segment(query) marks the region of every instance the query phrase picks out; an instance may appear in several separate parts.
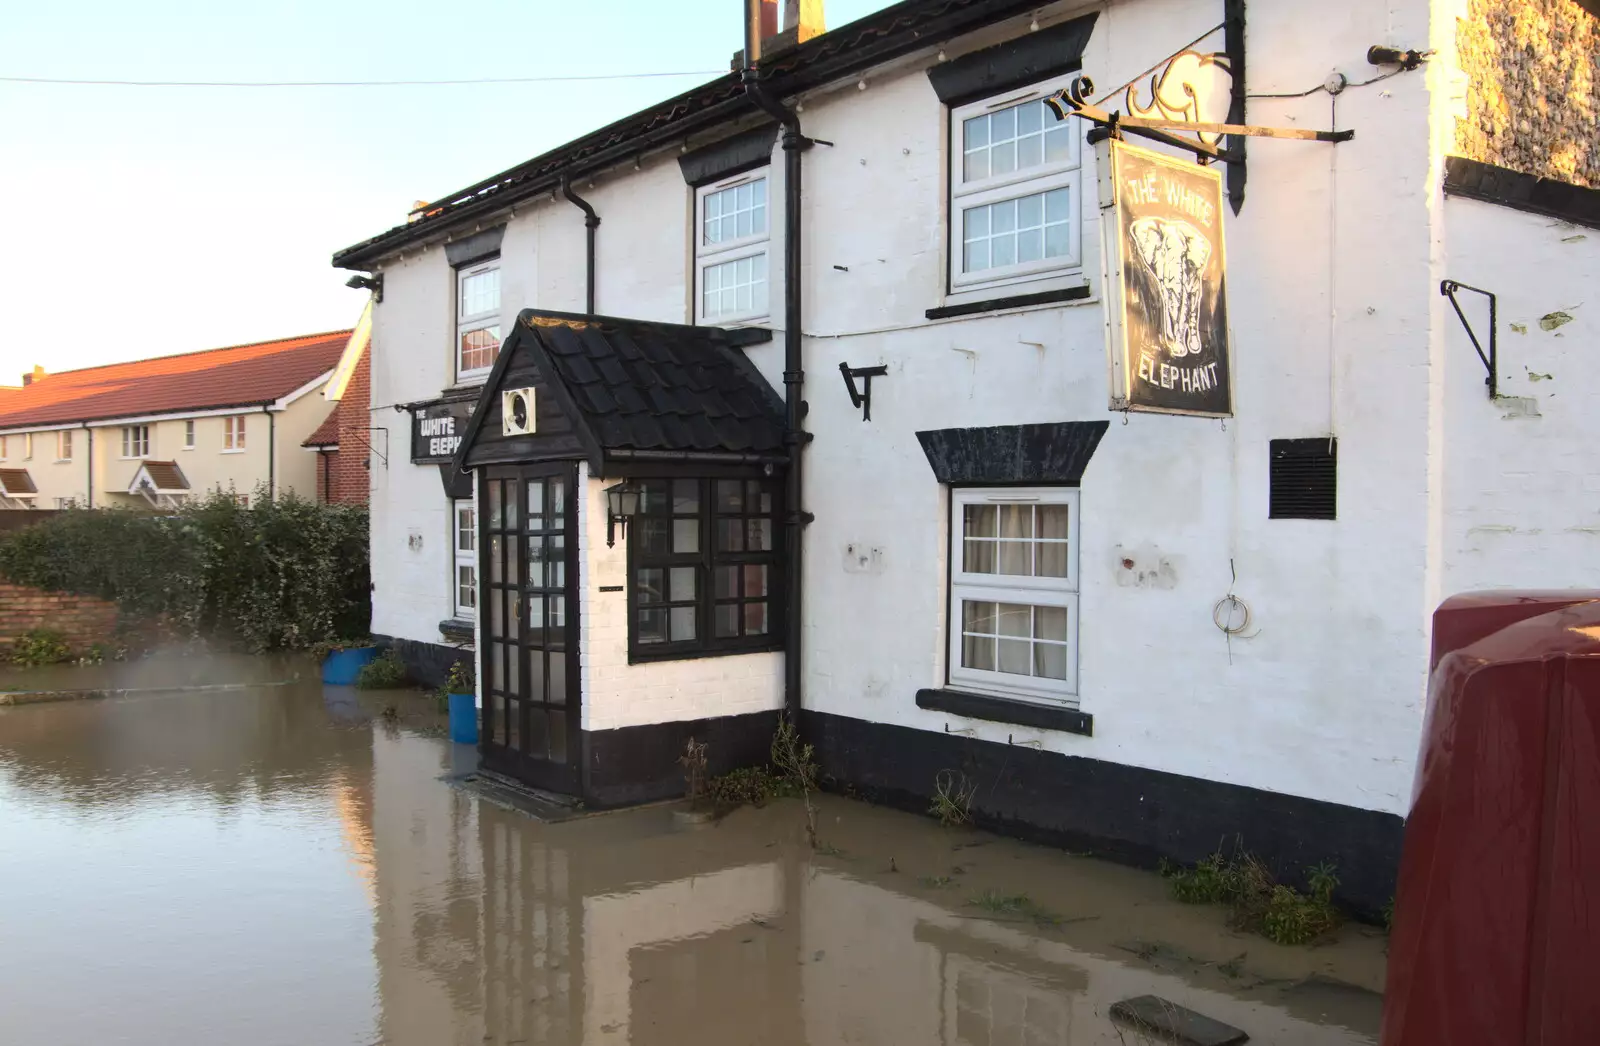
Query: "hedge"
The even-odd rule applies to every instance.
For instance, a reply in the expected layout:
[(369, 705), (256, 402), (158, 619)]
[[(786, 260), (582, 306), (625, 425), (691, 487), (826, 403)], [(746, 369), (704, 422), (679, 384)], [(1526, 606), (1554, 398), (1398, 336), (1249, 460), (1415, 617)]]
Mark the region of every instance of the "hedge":
[(272, 500), (259, 488), (252, 498), (253, 507), (241, 507), (230, 494), (216, 493), (162, 516), (122, 509), (66, 510), (46, 522), (0, 535), (0, 575), (15, 583), (99, 597), (116, 603), (126, 620), (161, 623), (182, 637), (202, 638), (256, 651), (308, 648), (320, 642), (365, 634), (370, 616), (367, 512), (365, 507), (317, 504), (288, 493)]

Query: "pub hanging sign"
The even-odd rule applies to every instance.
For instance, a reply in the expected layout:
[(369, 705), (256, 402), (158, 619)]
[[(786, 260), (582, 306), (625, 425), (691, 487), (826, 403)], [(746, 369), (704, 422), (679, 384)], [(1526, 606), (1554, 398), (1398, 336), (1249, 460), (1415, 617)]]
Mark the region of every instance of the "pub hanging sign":
[(465, 432), (466, 425), (477, 403), (473, 398), (464, 400), (442, 401), (412, 407), (411, 461), (415, 464), (447, 464), (451, 462)]
[(1221, 178), (1218, 169), (1110, 140), (1110, 180), (1102, 199), (1109, 278), (1107, 282), (1113, 409), (1221, 417), (1232, 416), (1232, 405)]

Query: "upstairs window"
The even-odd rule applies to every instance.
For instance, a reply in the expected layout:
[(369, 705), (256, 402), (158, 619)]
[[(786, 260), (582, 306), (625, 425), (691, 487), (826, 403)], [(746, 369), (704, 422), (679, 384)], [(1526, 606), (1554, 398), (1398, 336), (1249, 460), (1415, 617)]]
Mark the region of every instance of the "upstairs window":
[(229, 416), (224, 418), (225, 427), (223, 448), (224, 452), (240, 452), (246, 449), (246, 416)]
[(1042, 100), (1064, 84), (1053, 81), (956, 108), (951, 113), (950, 290), (955, 291), (990, 288), (1045, 279), (1081, 267), (1081, 182), (1079, 134), (1072, 121), (1058, 121)]
[(458, 381), (486, 375), (498, 357), (501, 340), (501, 277), (498, 259), (465, 267), (457, 271), (456, 373)]
[(150, 439), (150, 428), (145, 424), (135, 426), (124, 426), (121, 430), (121, 457), (126, 458), (144, 458), (149, 456), (151, 448)]
[(696, 268), (697, 274), (696, 321), (708, 324), (728, 324), (765, 318), (769, 313), (768, 251), (769, 241), (768, 179), (765, 170), (745, 173), (696, 190)]
[(950, 609), (949, 680), (952, 687), (983, 693), (1076, 706), (1078, 607), (1078, 490), (1070, 488), (963, 488), (953, 491)]
[(630, 656), (635, 660), (665, 659), (778, 648), (782, 640), (777, 618), (781, 599), (777, 488), (773, 481), (742, 479), (643, 480), (639, 513), (629, 525), (630, 577)]
[(60, 430), (57, 435), (58, 448), (57, 453), (57, 461), (70, 461), (73, 457), (73, 430)]
[(24, 460), (31, 460), (33, 456), (33, 449), (34, 437), (32, 433), (27, 433), (23, 435), (23, 447), (22, 456)]
[(188, 450), (194, 449), (196, 445), (196, 423), (194, 419), (185, 420), (185, 431), (183, 449)]

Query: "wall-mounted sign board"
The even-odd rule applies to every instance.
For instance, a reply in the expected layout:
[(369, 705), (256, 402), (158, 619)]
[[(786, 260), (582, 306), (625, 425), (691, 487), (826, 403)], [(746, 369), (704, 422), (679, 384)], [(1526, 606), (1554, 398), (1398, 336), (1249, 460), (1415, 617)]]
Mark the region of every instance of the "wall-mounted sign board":
[(1217, 168), (1110, 140), (1108, 162), (1101, 162), (1102, 231), (1107, 264), (1106, 299), (1113, 409), (1223, 417), (1233, 415), (1221, 177)]
[(414, 406), (412, 410), (412, 430), (411, 461), (415, 464), (447, 464), (451, 462), (466, 429), (467, 422), (477, 403), (473, 398)]

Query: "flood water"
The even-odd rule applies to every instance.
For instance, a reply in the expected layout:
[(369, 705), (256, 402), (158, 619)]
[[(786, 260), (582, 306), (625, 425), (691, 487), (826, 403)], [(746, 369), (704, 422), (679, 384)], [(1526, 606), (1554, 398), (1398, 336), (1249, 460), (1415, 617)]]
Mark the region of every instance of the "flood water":
[[(1383, 967), (1382, 937), (1354, 927), (1320, 948), (1284, 948), (1227, 930), (1220, 911), (1174, 904), (1157, 877), (834, 797), (822, 800), (822, 853), (806, 847), (798, 801), (740, 810), (709, 826), (681, 826), (664, 806), (545, 824), (440, 779), (473, 755), (390, 717), (367, 718), (350, 693), (310, 683), (239, 691), (166, 694), (0, 708), (0, 1043), (9, 1044), (558, 1044), (717, 1046), (724, 1044), (1119, 1044), (1143, 1041), (1106, 1017), (1115, 1000), (1151, 993), (1249, 1031), (1254, 1043), (1307, 1045), (1375, 1042)], [(991, 912), (970, 902), (986, 892), (1025, 896), (1052, 919)]]

